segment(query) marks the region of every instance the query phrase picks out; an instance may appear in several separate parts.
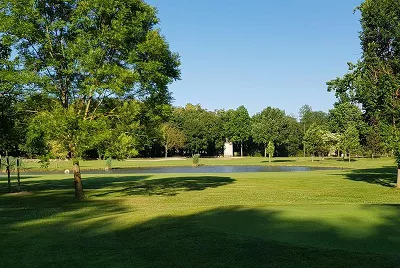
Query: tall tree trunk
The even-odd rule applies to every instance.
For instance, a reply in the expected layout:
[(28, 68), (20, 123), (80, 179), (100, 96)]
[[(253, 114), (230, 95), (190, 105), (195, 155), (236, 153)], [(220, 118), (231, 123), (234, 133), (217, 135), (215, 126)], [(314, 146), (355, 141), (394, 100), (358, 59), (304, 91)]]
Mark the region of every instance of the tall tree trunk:
[(400, 163), (397, 168), (397, 181), (396, 188), (400, 189)]
[(16, 161), (17, 169), (17, 175), (18, 187), (18, 191), (20, 191), (20, 160), (18, 157)]
[(351, 162), (351, 156), (349, 151), (348, 158), (349, 162)]
[(168, 156), (168, 148), (166, 144), (165, 146), (165, 158), (169, 157)]
[(80, 160), (74, 159), (73, 162), (74, 181), (75, 193), (75, 198), (78, 199), (83, 199), (84, 197), (83, 187), (82, 182), (80, 170), (79, 161)]
[(6, 168), (8, 180), (8, 192), (11, 192), (11, 186), (10, 171), (10, 163), (8, 155), (6, 158)]
[(243, 157), (243, 141), (241, 141), (241, 157)]
[(63, 108), (68, 109), (69, 104), (68, 97), (68, 90), (62, 87), (61, 92), (61, 101)]
[(314, 161), (314, 154), (315, 153), (311, 154), (312, 162)]
[(265, 144), (264, 157), (267, 157), (267, 145)]
[(271, 163), (271, 153), (269, 153), (269, 163)]

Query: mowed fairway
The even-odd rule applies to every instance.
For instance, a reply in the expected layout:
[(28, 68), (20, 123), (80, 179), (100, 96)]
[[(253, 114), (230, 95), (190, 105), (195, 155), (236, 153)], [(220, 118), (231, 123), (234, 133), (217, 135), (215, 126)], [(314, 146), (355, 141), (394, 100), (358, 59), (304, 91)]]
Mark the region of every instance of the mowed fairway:
[(350, 163), (354, 167), (358, 163), (361, 169), (301, 172), (266, 173), (206, 174), (180, 174), (100, 175), (84, 175), (85, 200), (80, 202), (73, 199), (73, 182), (70, 175), (22, 176), (22, 193), (8, 194), (5, 175), (1, 172), (0, 197), (0, 247), (1, 267), (232, 267), (398, 267), (400, 260), (400, 191), (393, 188), (396, 174), (392, 159), (360, 160)]

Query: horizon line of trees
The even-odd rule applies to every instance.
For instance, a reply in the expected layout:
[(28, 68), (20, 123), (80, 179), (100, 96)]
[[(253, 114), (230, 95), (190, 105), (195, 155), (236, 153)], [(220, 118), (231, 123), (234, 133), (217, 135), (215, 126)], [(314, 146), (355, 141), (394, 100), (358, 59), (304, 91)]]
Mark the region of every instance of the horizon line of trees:
[(26, 95), (0, 95), (0, 118), (1, 130), (0, 155), (23, 156), (33, 158), (45, 157), (59, 159), (70, 157), (66, 139), (55, 139), (55, 134), (62, 136), (71, 123), (79, 125), (81, 148), (81, 159), (103, 159), (108, 158), (123, 159), (136, 157), (189, 156), (196, 154), (210, 157), (223, 155), (224, 143), (227, 140), (234, 143), (235, 156), (296, 156), (363, 155), (372, 157), (383, 154), (392, 155), (389, 139), (390, 134), (386, 125), (371, 126), (366, 123), (363, 112), (355, 105), (349, 102), (338, 103), (327, 113), (320, 111), (313, 111), (309, 105), (301, 106), (298, 119), (277, 108), (269, 107), (251, 116), (243, 105), (235, 109), (209, 111), (199, 105), (188, 104), (184, 107), (176, 107), (166, 104), (157, 105), (139, 100), (124, 100), (112, 97), (103, 100), (99, 107), (105, 115), (97, 117), (88, 124), (83, 121), (76, 123), (73, 113), (69, 116), (58, 104), (56, 99), (43, 94)]

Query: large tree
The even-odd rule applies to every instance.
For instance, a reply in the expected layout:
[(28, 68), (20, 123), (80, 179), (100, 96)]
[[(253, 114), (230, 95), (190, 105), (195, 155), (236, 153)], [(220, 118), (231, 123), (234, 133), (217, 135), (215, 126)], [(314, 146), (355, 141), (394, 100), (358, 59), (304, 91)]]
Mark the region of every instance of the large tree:
[(162, 142), (164, 146), (165, 150), (165, 157), (168, 157), (168, 150), (175, 149), (180, 149), (184, 147), (186, 140), (186, 138), (184, 132), (170, 123), (166, 123), (161, 126), (162, 138)]
[(360, 144), (359, 133), (357, 129), (354, 125), (350, 124), (340, 138), (340, 140), (338, 146), (341, 150), (347, 153), (349, 163), (351, 160), (351, 154), (355, 152), (360, 149)]
[[(400, 1), (396, 0), (366, 0), (357, 8), (361, 13), (361, 28), (360, 37), (362, 49), (362, 58), (355, 64), (349, 64), (349, 72), (341, 78), (337, 78), (328, 82), (328, 91), (334, 91), (339, 100), (349, 100), (361, 104), (367, 121), (371, 125), (385, 125), (390, 126), (392, 134), (394, 138), (391, 146), (396, 155), (400, 155), (399, 146), (400, 106)], [(397, 158), (398, 172), (397, 185), (400, 189), (400, 158)]]
[(362, 134), (366, 131), (366, 125), (363, 119), (362, 111), (355, 105), (349, 102), (344, 102), (342, 103), (337, 103), (333, 109), (329, 110), (329, 126), (331, 131), (335, 133), (342, 133), (348, 128), (348, 124), (352, 124), (356, 126)]
[(224, 125), (224, 133), (227, 139), (233, 142), (239, 142), (240, 146), (241, 156), (243, 156), (243, 143), (249, 138), (250, 134), (251, 126), (251, 122), (250, 124), (251, 119), (247, 110), (244, 106), (240, 106), (235, 110), (227, 110), (223, 117)]
[[(299, 117), (303, 132), (303, 139), (305, 135), (307, 130), (314, 124), (318, 126), (322, 129), (327, 129), (329, 120), (328, 116), (329, 115), (322, 111), (313, 111), (311, 106), (306, 104), (301, 107), (299, 111)], [(306, 151), (307, 149), (305, 144), (303, 142), (303, 146), (304, 158), (306, 155)]]
[(303, 135), (302, 133), (303, 131), (302, 127), (295, 118), (290, 116), (286, 116), (284, 125), (281, 131), (280, 137), (282, 137), (280, 142), (277, 147), (277, 154), (280, 156), (295, 156), (298, 152), (301, 147)]
[(323, 129), (327, 127), (328, 123), (328, 114), (322, 111), (313, 111), (311, 106), (307, 105), (303, 105), (299, 110), (300, 122), (302, 124), (305, 131), (313, 124), (315, 124), (319, 126)]
[(34, 83), (35, 79), (32, 73), (19, 69), (19, 60), (12, 55), (12, 47), (9, 41), (5, 40), (0, 35), (0, 138), (0, 154), (11, 153), (12, 155), (19, 154), (20, 148), (23, 143), (26, 126), (27, 110), (23, 108), (23, 103), (25, 100), (22, 84), (29, 84)]
[[(88, 129), (97, 129), (89, 124), (105, 115), (109, 115), (110, 111), (100, 110), (103, 100), (111, 96), (115, 98), (138, 98), (160, 103), (170, 102), (170, 95), (166, 86), (180, 76), (178, 55), (170, 51), (168, 44), (156, 26), (158, 22), (155, 8), (140, 0), (116, 0), (112, 1), (94, 0), (0, 0), (0, 35), (2, 40), (13, 48), (21, 70), (34, 73), (39, 80), (30, 89), (46, 93), (57, 98), (59, 107), (53, 115), (53, 127), (65, 129), (63, 134), (58, 131), (50, 137), (56, 140), (68, 141), (67, 148), (74, 159), (79, 157), (85, 144)], [(83, 198), (83, 189), (78, 161), (74, 160), (75, 198)], [(26, 90), (28, 82), (23, 86)]]
[(314, 157), (316, 154), (320, 154), (324, 152), (325, 148), (325, 146), (323, 138), (323, 131), (320, 126), (314, 123), (309, 127), (304, 136), (303, 141), (303, 142), (306, 147), (308, 152), (311, 153), (312, 158), (312, 162), (314, 161)]
[(267, 107), (261, 112), (254, 115), (252, 119), (252, 135), (253, 139), (256, 143), (264, 145), (264, 157), (268, 156), (267, 155), (267, 148), (269, 141), (275, 144), (279, 144), (283, 141), (282, 133), (286, 125), (286, 117), (285, 112), (277, 108)]
[(383, 130), (376, 125), (368, 127), (366, 132), (365, 139), (365, 147), (364, 147), (367, 152), (370, 153), (372, 159), (376, 155), (382, 154), (385, 150), (385, 145), (383, 137)]
[(185, 107), (179, 107), (174, 109), (172, 117), (173, 124), (178, 128), (182, 130), (186, 139), (185, 145), (185, 149), (193, 155), (198, 153), (202, 154), (211, 155), (215, 154), (216, 150), (223, 147), (222, 140), (223, 142), (222, 133), (222, 125), (221, 118), (215, 113), (202, 108), (200, 105), (187, 104)]

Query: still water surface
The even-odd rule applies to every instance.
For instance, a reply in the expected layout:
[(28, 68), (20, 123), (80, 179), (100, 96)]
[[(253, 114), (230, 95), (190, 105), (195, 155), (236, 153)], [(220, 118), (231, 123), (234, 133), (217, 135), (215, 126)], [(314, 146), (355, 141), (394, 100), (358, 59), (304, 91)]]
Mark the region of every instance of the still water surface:
[[(208, 166), (190, 167), (186, 166), (184, 167), (159, 167), (137, 168), (122, 169), (104, 170), (82, 170), (82, 174), (125, 174), (164, 173), (232, 173), (255, 172), (301, 172), (319, 170), (334, 170), (337, 168), (315, 167), (293, 166)], [(59, 171), (57, 172), (28, 172), (24, 174), (59, 174), (63, 172)]]

